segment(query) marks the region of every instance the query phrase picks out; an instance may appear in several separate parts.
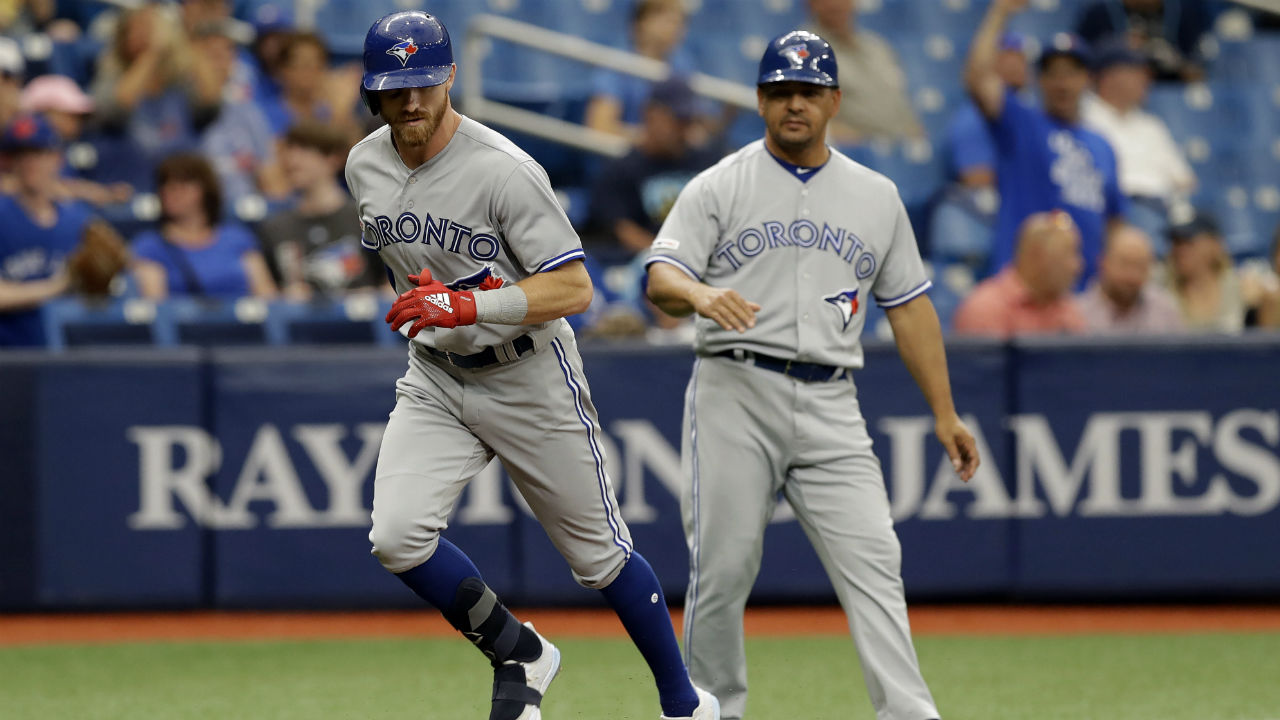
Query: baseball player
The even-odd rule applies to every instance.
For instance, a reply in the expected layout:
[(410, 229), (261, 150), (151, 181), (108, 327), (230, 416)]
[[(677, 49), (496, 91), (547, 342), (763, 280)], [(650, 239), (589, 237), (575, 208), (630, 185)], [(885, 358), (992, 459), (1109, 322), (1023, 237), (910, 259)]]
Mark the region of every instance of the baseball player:
[(742, 718), (746, 704), (747, 678), (743, 639), (743, 610), (760, 565), (763, 535), (780, 491), (786, 496), (820, 557), (848, 617), (872, 703), (880, 720), (922, 720), (939, 717), (911, 643), (900, 571), (900, 553), (881, 472), (858, 403), (852, 374), (864, 363), (859, 341), (865, 318), (864, 304), (873, 299), (885, 308), (901, 355), (934, 411), (937, 433), (959, 475), (967, 481), (979, 464), (973, 438), (954, 410), (938, 318), (925, 292), (930, 286), (896, 185), (824, 144), (825, 130), (841, 101), (835, 59), (827, 42), (812, 33), (795, 30), (771, 41), (759, 65), (758, 106), (767, 134), (694, 178), (683, 190), (654, 241), (648, 263), (650, 299), (676, 316), (697, 313), (697, 355), (686, 396), (682, 464), (690, 480), (681, 496), (691, 562), (685, 619), (685, 655), (695, 682), (719, 697), (724, 718)]
[(600, 427), (571, 329), (563, 317), (586, 309), (593, 293), (579, 240), (554, 197), (544, 170), (504, 136), (454, 111), (448, 97), (456, 74), (448, 32), (439, 19), (418, 10), (389, 14), (373, 25), (365, 40), (362, 94), (370, 110), (388, 122), (351, 149), (345, 175), (360, 212), (364, 247), (378, 252), (399, 295), (386, 320), (411, 339), (407, 374), (397, 383), (397, 402), (384, 432), (375, 477), (371, 540), (376, 557), (481, 650), (495, 668), (490, 720), (540, 719), (540, 701), (561, 665), (559, 649), (505, 609), (466, 554), (441, 535), (464, 485), (496, 455), (582, 586), (600, 589), (654, 673), (664, 718), (718, 719), (717, 699), (691, 684), (657, 578), (645, 559), (634, 550), (605, 469)]

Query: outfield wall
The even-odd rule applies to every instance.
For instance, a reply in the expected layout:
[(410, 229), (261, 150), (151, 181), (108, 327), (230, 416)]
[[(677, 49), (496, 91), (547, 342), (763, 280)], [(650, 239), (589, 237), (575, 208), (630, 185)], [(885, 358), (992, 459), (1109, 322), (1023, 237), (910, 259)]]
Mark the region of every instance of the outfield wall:
[[(417, 602), (367, 552), (368, 513), (378, 441), (406, 363), (403, 349), (254, 349), (0, 353), (0, 608), (174, 607), (389, 607)], [(1274, 337), (1114, 345), (1075, 342), (953, 343), (949, 351), (955, 399), (978, 437), (984, 467), (967, 487), (954, 478), (935, 439), (926, 407), (891, 345), (872, 345), (856, 383), (888, 482), (904, 556), (904, 575), (910, 597), (1039, 599), (1280, 596), (1280, 345)], [(657, 570), (672, 600), (683, 593), (687, 561), (678, 510), (680, 412), (692, 355), (683, 350), (595, 346), (584, 350), (615, 488), (637, 544)], [(598, 603), (596, 594), (578, 587), (495, 463), (466, 490), (447, 535), (472, 555), (490, 583), (514, 605)], [(771, 526), (756, 597), (767, 600), (826, 601), (834, 599), (816, 557), (784, 503)]]

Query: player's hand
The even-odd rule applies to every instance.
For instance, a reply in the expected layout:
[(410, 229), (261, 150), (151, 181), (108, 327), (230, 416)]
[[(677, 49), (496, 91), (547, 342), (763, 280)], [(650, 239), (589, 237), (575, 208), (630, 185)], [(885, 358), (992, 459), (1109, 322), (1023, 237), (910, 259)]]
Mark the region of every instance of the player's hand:
[(737, 291), (730, 288), (720, 288), (703, 285), (695, 289), (695, 294), (691, 299), (694, 310), (703, 316), (713, 320), (726, 330), (735, 330), (741, 333), (755, 326), (755, 314), (762, 308), (759, 304), (745, 300)]
[(938, 418), (935, 424), (936, 435), (943, 445), (955, 471), (963, 481), (968, 482), (973, 476), (980, 464), (980, 460), (975, 441), (967, 426), (953, 413), (950, 417)]
[(425, 327), (453, 328), (458, 326), (474, 324), (476, 320), (476, 308), (473, 293), (469, 291), (452, 291), (438, 281), (433, 279), (429, 270), (424, 268), (421, 273), (407, 275), (408, 279), (418, 286), (400, 294), (385, 318), (393, 330), (398, 330), (406, 323), (413, 321), (406, 336), (413, 338)]

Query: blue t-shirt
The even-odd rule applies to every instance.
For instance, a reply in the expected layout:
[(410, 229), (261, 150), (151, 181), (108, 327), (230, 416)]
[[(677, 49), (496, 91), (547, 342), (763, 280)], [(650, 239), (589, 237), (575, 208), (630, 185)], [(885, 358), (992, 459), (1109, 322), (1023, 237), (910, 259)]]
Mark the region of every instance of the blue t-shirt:
[[(595, 72), (592, 78), (593, 95), (610, 96), (622, 105), (621, 121), (626, 124), (637, 125), (641, 123), (644, 110), (654, 82), (635, 76), (602, 69)], [(678, 76), (688, 76), (696, 70), (692, 55), (682, 47), (672, 52), (667, 60), (671, 68), (672, 74)]]
[[(192, 249), (165, 242), (158, 232), (150, 231), (140, 235), (133, 241), (132, 250), (136, 258), (157, 262), (165, 269), (169, 296), (191, 295), (225, 299), (249, 296), (249, 281), (241, 259), (246, 253), (257, 250), (255, 239), (247, 229), (231, 223), (216, 226), (214, 241), (206, 247)], [(200, 288), (191, 288), (187, 279), (189, 273), (193, 273)]]
[(996, 151), (988, 123), (972, 100), (963, 104), (954, 114), (947, 128), (947, 155), (949, 163), (948, 171), (953, 178), (957, 178), (963, 173), (978, 167), (986, 167), (994, 171), (996, 167)]
[(1027, 105), (1011, 90), (1006, 90), (1002, 115), (989, 122), (997, 153), (997, 179), (1001, 200), (989, 269), (996, 272), (1014, 257), (1018, 226), (1031, 214), (1058, 209), (1067, 211), (1080, 229), (1084, 268), (1079, 281), (1080, 288), (1093, 276), (1102, 247), (1107, 219), (1124, 216), (1126, 203), (1118, 185), (1116, 159), (1113, 150), (1103, 137), (1078, 125), (1068, 125), (1050, 117), (1040, 108)]
[[(70, 253), (79, 245), (85, 228), (93, 218), (90, 206), (78, 201), (56, 203), (57, 219), (52, 227), (41, 227), (35, 224), (15, 198), (8, 195), (0, 195), (0, 279), (10, 282), (23, 282), (47, 279), (56, 273)], [(10, 312), (0, 312), (0, 346), (39, 346), (46, 342), (39, 309)]]

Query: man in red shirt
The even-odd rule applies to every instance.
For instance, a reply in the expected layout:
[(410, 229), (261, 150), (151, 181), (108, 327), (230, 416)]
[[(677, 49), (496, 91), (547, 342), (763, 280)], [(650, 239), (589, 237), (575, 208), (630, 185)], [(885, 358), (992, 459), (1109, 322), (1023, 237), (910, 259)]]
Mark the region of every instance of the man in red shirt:
[(955, 331), (959, 334), (987, 336), (1001, 338), (1032, 334), (1080, 333), (1086, 326), (1081, 310), (1071, 293), (1083, 266), (1080, 231), (1068, 213), (1059, 210), (1031, 215), (1020, 226), (1016, 254), (1012, 262), (995, 275), (977, 286), (961, 305), (954, 318)]

